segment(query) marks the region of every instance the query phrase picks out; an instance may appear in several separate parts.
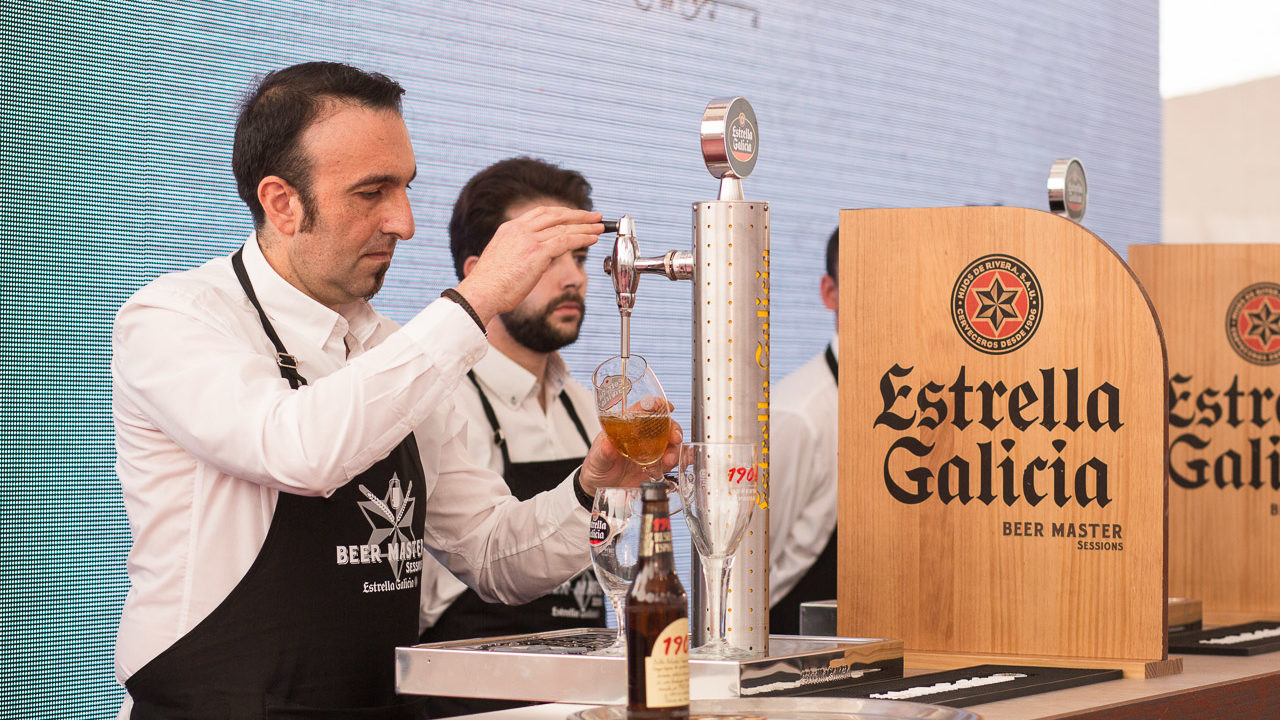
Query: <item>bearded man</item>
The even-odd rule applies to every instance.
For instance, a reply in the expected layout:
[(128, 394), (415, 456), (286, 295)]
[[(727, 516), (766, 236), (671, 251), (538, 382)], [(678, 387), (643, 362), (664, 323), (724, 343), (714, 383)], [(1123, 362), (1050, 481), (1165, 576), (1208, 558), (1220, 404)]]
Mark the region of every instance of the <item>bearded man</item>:
[[(491, 351), (471, 369), (454, 398), (458, 411), (468, 419), (467, 449), (474, 462), (502, 474), (514, 496), (523, 500), (556, 486), (583, 458), (599, 430), (591, 391), (571, 378), (557, 350), (576, 341), (585, 312), (586, 248), (566, 252), (552, 261), (527, 297), (511, 311), (497, 315), (486, 325)], [(429, 558), (424, 573), (421, 622), (423, 642), (430, 642), (605, 625), (605, 596), (589, 568), (541, 598), (518, 606), (489, 603)], [(455, 269), (460, 280), (472, 272), (493, 235), (503, 223), (537, 206), (591, 210), (590, 186), (581, 174), (535, 158), (517, 157), (486, 167), (467, 182), (456, 201), (449, 227)], [(509, 702), (433, 697), (431, 711), (433, 718), (513, 707)]]

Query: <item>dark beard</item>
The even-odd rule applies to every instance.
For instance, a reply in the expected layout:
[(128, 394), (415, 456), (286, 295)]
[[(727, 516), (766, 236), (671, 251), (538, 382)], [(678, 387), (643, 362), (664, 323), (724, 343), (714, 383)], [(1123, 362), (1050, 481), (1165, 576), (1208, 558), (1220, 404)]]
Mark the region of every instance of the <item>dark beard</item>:
[[(541, 313), (533, 314), (521, 314), (518, 309), (499, 315), (509, 335), (520, 344), (536, 352), (550, 353), (576, 341), (581, 327), (581, 321), (585, 316), (585, 306), (582, 296), (571, 291), (554, 299), (545, 306)], [(560, 331), (551, 325), (549, 318), (554, 309), (567, 301), (576, 301), (582, 306), (582, 313), (576, 326), (567, 331)]]

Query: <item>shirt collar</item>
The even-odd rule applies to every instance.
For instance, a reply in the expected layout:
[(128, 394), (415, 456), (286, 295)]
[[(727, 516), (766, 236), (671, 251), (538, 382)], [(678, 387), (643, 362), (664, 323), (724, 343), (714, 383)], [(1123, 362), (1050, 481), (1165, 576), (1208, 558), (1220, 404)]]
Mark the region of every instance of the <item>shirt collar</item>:
[(831, 349), (834, 357), (839, 361), (839, 340), (838, 333), (834, 334), (833, 335), (829, 346)]
[(378, 326), (378, 316), (366, 301), (361, 301), (343, 306), (340, 313), (332, 310), (293, 286), (273, 269), (260, 250), (255, 231), (244, 245), (243, 258), (246, 270), (255, 293), (268, 316), (276, 324), (289, 329), (290, 334), (301, 336), (318, 347), (324, 347), (331, 336), (337, 335), (339, 341), (348, 331), (364, 344)]
[[(491, 392), (491, 399), (500, 401), (513, 408), (517, 408), (534, 393), (539, 390), (539, 379), (523, 367), (495, 347), (491, 347), (489, 351), (473, 368), (478, 380)], [(545, 376), (547, 398), (552, 398), (558, 395), (566, 384), (567, 368), (557, 352), (549, 354)]]

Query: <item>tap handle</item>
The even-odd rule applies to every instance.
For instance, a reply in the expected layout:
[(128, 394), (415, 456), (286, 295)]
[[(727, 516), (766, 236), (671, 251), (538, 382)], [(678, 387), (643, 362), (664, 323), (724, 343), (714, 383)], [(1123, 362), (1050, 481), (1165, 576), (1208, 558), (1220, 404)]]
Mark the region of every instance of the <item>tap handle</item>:
[(604, 227), (604, 230), (602, 234), (610, 234), (617, 233), (618, 229), (618, 221), (602, 220), (601, 223)]
[(611, 257), (605, 260), (605, 271), (611, 276), (620, 313), (629, 314), (634, 305), (639, 278), (636, 266), (638, 251), (638, 243), (634, 234), (634, 224), (629, 216), (624, 216), (617, 222), (618, 232)]

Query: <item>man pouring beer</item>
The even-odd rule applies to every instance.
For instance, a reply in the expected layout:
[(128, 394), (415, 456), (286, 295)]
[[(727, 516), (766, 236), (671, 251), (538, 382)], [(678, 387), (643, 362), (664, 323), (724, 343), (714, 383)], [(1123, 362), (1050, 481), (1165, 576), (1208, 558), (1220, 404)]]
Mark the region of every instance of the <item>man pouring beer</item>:
[(397, 247), (416, 230), (407, 194), (417, 166), (399, 106), (403, 88), (384, 76), (335, 63), (305, 63), (268, 74), (245, 101), (236, 128), (232, 162), (239, 192), (253, 215), (255, 229), (239, 251), (192, 270), (160, 277), (130, 298), (117, 314), (113, 337), (113, 409), (120, 479), (134, 541), (127, 563), (131, 587), (123, 609), (116, 650), (116, 673), (128, 691), (121, 718), (425, 717), (420, 703), (395, 696), (393, 648), (416, 640), (423, 551), (431, 554), (488, 600), (517, 604), (550, 591), (585, 566), (588, 513), (583, 506), (598, 485), (637, 484), (644, 474), (597, 435), (579, 468), (553, 489), (520, 503), (498, 475), (467, 458), (451, 394), (487, 349), (484, 330), (493, 317), (517, 306), (554, 259), (592, 244), (602, 229), (598, 213), (566, 207), (536, 207), (501, 225), (467, 277), (400, 328), (370, 307)]

